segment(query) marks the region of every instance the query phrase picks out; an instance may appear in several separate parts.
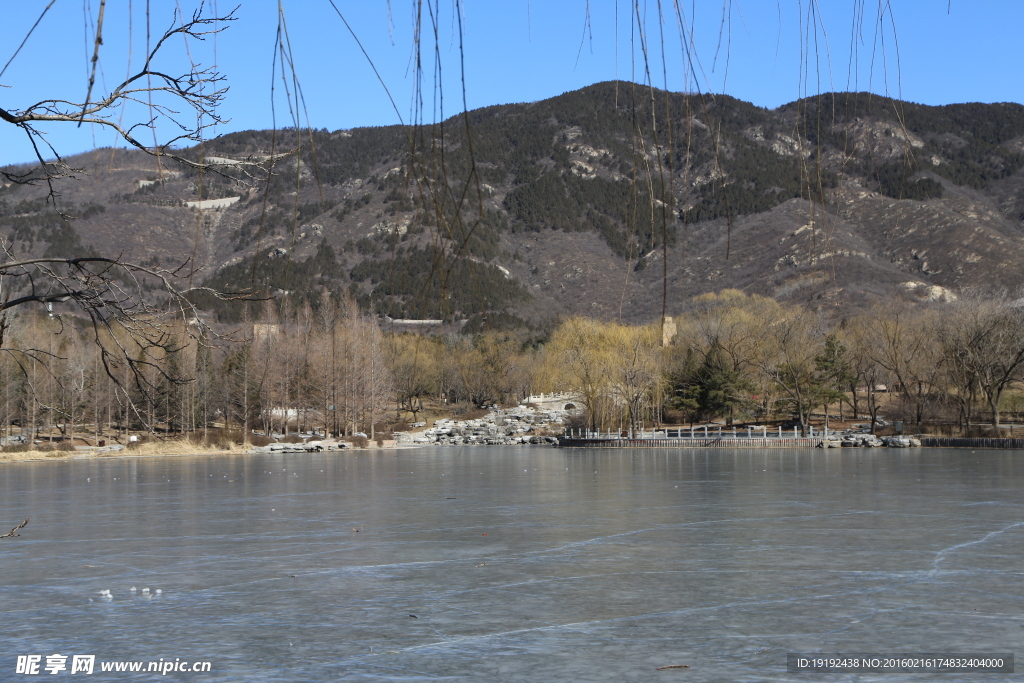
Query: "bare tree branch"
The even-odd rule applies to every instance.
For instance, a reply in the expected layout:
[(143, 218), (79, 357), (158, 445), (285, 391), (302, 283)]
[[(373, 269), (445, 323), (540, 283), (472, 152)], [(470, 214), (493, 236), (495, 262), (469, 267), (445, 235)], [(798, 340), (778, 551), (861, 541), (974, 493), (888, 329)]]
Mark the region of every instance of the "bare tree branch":
[[(197, 341), (222, 339), (200, 315), (194, 297), (202, 295), (223, 301), (257, 300), (249, 292), (224, 292), (209, 287), (188, 285), (195, 270), (189, 260), (172, 269), (146, 266), (117, 257), (92, 256), (69, 258), (48, 257), (16, 259), (9, 245), (0, 238), (0, 246), (10, 260), (0, 263), (0, 282), (4, 285), (0, 305), (0, 336), (7, 328), (9, 311), (23, 306), (43, 305), (51, 317), (61, 321), (61, 312), (73, 311), (90, 322), (106, 374), (120, 386), (122, 382), (117, 370), (129, 369), (132, 384), (144, 395), (149, 395), (154, 386), (151, 374), (171, 383), (188, 382), (188, 378), (172, 377), (160, 360), (182, 348), (184, 338)], [(148, 290), (160, 292), (155, 298)]]
[(31, 518), (26, 518), (22, 523), (13, 527), (11, 531), (7, 533), (0, 536), (0, 538), (17, 537), (21, 536), (16, 532), (23, 528), (27, 525)]
[[(0, 169), (0, 175), (10, 182), (21, 184), (50, 183), (50, 197), (56, 197), (51, 180), (72, 175), (77, 171), (68, 166), (46, 142), (44, 134), (36, 125), (43, 123), (87, 123), (103, 126), (115, 131), (124, 141), (150, 155), (172, 159), (192, 168), (222, 172), (216, 166), (192, 160), (172, 152), (171, 148), (183, 141), (201, 142), (207, 129), (226, 122), (216, 111), (227, 92), (225, 78), (216, 68), (190, 64), (188, 71), (179, 75), (172, 75), (154, 66), (160, 51), (170, 39), (178, 36), (201, 40), (226, 29), (218, 23), (234, 21), (237, 8), (223, 16), (204, 16), (202, 4), (187, 20), (175, 13), (175, 19), (149, 52), (141, 69), (128, 77), (105, 96), (91, 101), (99, 49), (102, 42), (102, 15), (97, 27), (92, 69), (85, 101), (76, 102), (60, 99), (41, 100), (23, 109), (10, 110), (0, 106), (0, 121), (20, 127), (32, 142), (39, 165), (26, 172)], [(149, 120), (125, 126), (118, 121), (118, 111), (126, 102), (148, 107), (155, 113)], [(139, 127), (155, 131), (159, 122), (170, 122), (176, 132), (164, 141), (147, 147), (134, 133)], [(40, 140), (53, 153), (54, 161), (46, 161), (39, 147)], [(154, 94), (166, 96), (165, 101), (149, 102)]]

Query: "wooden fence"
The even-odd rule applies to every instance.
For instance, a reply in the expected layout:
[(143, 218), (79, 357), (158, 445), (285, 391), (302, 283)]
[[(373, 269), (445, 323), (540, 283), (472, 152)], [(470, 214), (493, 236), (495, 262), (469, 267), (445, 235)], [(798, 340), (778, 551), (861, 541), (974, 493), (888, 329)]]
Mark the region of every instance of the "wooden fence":
[(779, 438), (775, 437), (765, 438), (718, 438), (714, 437), (704, 438), (652, 438), (640, 439), (618, 438), (590, 438), (561, 436), (559, 440), (559, 447), (578, 448), (582, 447), (597, 448), (753, 448), (761, 449), (770, 448), (809, 448), (818, 447), (822, 442), (822, 438)]
[(975, 438), (953, 437), (921, 437), (922, 446), (931, 447), (966, 448), (999, 449), (1024, 449), (1024, 438)]
[[(661, 448), (676, 449), (699, 448), (771, 449), (790, 448), (814, 448), (822, 445), (823, 439), (819, 437), (811, 438), (733, 438), (729, 437), (689, 438), (646, 438), (642, 439), (581, 437), (562, 436), (557, 438), (559, 447), (576, 448)], [(1024, 438), (965, 438), (943, 437), (921, 437), (922, 447), (1001, 449), (1024, 449)]]

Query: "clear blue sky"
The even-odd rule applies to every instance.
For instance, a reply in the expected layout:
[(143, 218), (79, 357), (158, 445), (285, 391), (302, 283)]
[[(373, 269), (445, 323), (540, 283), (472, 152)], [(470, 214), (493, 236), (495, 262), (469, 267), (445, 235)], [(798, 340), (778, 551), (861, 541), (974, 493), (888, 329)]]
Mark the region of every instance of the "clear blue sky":
[[(1010, 101), (1024, 103), (1024, 40), (1024, 0), (899, 0), (878, 28), (876, 3), (866, 1), (862, 21), (855, 19), (857, 0), (822, 0), (821, 17), (810, 16), (807, 0), (680, 0), (688, 35), (692, 26), (693, 62), (684, 60), (677, 14), (668, 0), (661, 0), (669, 13), (659, 28), (656, 0), (640, 0), (640, 18), (628, 0), (464, 0), (463, 13), (466, 98), (470, 108), (500, 103), (534, 101), (615, 77), (645, 81), (639, 26), (643, 26), (654, 84), (676, 90), (695, 89), (725, 93), (770, 108), (821, 90), (869, 90), (927, 104)], [(409, 121), (414, 83), (411, 0), (335, 0), (376, 65), (399, 107), (396, 114), (367, 61), (328, 0), (282, 0), (310, 125), (331, 130)], [(92, 38), (88, 15), (97, 13), (100, 0), (57, 0), (0, 81), (0, 107), (12, 111), (47, 97), (80, 101), (85, 92)], [(216, 40), (188, 46), (193, 60), (219, 66), (231, 88), (220, 112), (232, 121), (217, 132), (271, 127), (271, 67), (278, 24), (277, 2), (249, 0), (237, 10), (237, 19)], [(144, 53), (146, 0), (108, 1), (97, 91), (102, 92), (124, 77), (129, 53), (136, 68)], [(423, 8), (439, 4), (436, 42), (443, 76), (445, 117), (462, 109), (458, 34), (454, 0), (423, 0)], [(0, 41), (1, 69), (49, 0), (5, 1), (3, 37)], [(42, 128), (61, 154), (73, 153), (114, 142), (111, 133), (56, 123)], [(0, 124), (0, 164), (31, 160), (33, 153), (21, 133)], [(434, 37), (430, 32), (424, 40), (424, 102), (429, 120), (439, 106), (434, 94)], [(177, 1), (150, 0), (153, 34), (170, 25)], [(177, 72), (188, 57), (177, 40), (161, 64)], [(278, 75), (276, 108), (279, 127), (292, 122)], [(229, 0), (206, 0), (223, 13), (235, 5)], [(859, 26), (856, 57), (851, 61), (852, 27)], [(139, 110), (125, 112), (126, 121), (143, 115)], [(189, 13), (196, 2), (179, 0)]]

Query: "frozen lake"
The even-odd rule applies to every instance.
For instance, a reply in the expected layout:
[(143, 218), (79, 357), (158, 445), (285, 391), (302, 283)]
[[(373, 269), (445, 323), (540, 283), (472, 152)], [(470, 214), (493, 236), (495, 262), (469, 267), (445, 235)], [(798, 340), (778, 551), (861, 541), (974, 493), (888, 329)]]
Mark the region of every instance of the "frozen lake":
[[(17, 655), (69, 654), (96, 655), (96, 673), (83, 680), (158, 680), (151, 675), (98, 672), (100, 661), (210, 661), (211, 673), (169, 673), (160, 680), (207, 681), (807, 681), (925, 680), (928, 676), (788, 674), (786, 652), (1019, 652), (1024, 641), (1024, 452), (955, 450), (593, 450), (470, 447), (363, 453), (155, 458), (3, 464), (0, 468), (0, 532), (31, 516), (20, 538), (0, 539), (0, 680), (35, 680), (14, 674)], [(979, 680), (977, 675), (942, 674), (942, 682)], [(41, 672), (45, 680), (79, 680), (83, 676)], [(660, 666), (680, 664), (690, 669), (655, 671)]]

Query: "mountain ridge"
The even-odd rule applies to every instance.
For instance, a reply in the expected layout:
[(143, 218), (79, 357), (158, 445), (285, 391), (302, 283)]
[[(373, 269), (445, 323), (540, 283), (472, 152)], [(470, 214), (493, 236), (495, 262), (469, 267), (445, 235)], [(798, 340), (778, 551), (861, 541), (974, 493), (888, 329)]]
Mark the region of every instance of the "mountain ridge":
[[(455, 116), (438, 125), (413, 129), (394, 126), (336, 131), (246, 131), (228, 134), (182, 154), (268, 165), (263, 157), (288, 151), (267, 182), (255, 182), (242, 172), (258, 167), (221, 164), (227, 177), (184, 169), (156, 169), (152, 158), (139, 151), (101, 149), (68, 160), (90, 174), (60, 187), (64, 213), (82, 216), (69, 224), (54, 220), (40, 188), (10, 186), (0, 189), (0, 230), (19, 254), (88, 249), (166, 264), (194, 255), (199, 279), (221, 288), (254, 287), (289, 300), (291, 306), (318, 305), (323, 290), (349, 293), (366, 309), (395, 318), (467, 318), (501, 314), (532, 322), (572, 314), (642, 323), (679, 312), (694, 295), (729, 287), (839, 313), (897, 295), (925, 300), (947, 297), (962, 287), (1020, 288), (1024, 281), (1024, 106), (1010, 103), (925, 106), (859, 93), (822, 94), (769, 110), (722, 95), (698, 97), (608, 81), (534, 103), (494, 105)], [(209, 300), (210, 311), (227, 322), (238, 319), (239, 313)]]

